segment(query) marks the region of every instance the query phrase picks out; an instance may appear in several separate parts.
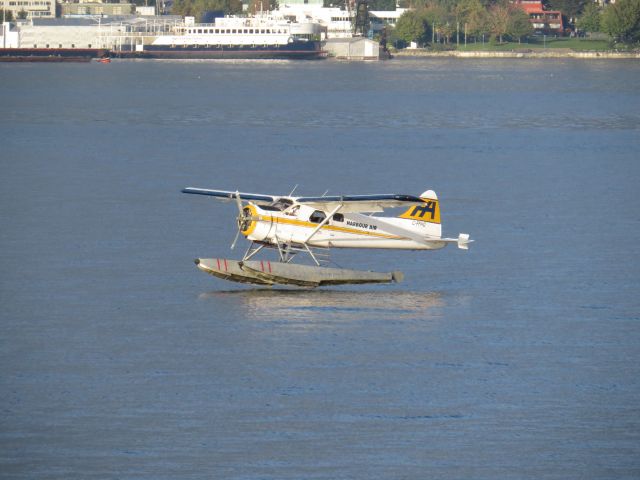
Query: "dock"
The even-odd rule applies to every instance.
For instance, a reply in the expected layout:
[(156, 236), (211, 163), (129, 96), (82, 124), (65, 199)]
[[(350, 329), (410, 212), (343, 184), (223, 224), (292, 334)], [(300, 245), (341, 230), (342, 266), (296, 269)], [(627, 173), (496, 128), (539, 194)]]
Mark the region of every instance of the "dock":
[(362, 37), (354, 37), (352, 38), (337, 38), (327, 39), (323, 44), (323, 49), (333, 58), (340, 60), (370, 60), (374, 61), (379, 60), (384, 60), (390, 58), (389, 52), (381, 47), (379, 43), (370, 39)]

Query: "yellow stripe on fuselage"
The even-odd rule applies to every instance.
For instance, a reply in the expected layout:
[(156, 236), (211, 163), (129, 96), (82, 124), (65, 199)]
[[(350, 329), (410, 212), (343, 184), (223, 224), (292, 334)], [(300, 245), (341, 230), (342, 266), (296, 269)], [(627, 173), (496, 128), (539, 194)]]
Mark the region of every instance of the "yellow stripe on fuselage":
[[(403, 239), (404, 237), (388, 234), (368, 231), (351, 228), (332, 225), (323, 225), (320, 230), (327, 230), (353, 234), (358, 235), (363, 235), (381, 238), (394, 239)], [(318, 224), (305, 221), (275, 216), (270, 217), (261, 215), (259, 220), (268, 221), (272, 220), (276, 223), (285, 224), (310, 228), (317, 228)]]

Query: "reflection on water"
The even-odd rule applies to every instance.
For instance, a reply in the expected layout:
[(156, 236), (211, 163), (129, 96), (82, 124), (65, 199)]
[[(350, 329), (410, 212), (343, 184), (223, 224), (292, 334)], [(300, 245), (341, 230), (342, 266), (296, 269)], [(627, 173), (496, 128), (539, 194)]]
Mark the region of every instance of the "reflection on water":
[(231, 301), (239, 303), (247, 317), (256, 319), (273, 318), (284, 318), (292, 320), (316, 321), (331, 318), (346, 320), (372, 317), (395, 319), (426, 318), (435, 316), (435, 309), (446, 305), (438, 292), (382, 291), (303, 290), (269, 289), (218, 291), (200, 294), (199, 299), (215, 301)]
[[(290, 60), (282, 59), (159, 59), (129, 60), (129, 59), (125, 62), (139, 62), (143, 64), (153, 62), (160, 64), (174, 64), (178, 65), (183, 64), (211, 64), (212, 66), (235, 65), (245, 65), (251, 67), (281, 65), (295, 65), (295, 63)], [(116, 60), (118, 63), (120, 60)]]

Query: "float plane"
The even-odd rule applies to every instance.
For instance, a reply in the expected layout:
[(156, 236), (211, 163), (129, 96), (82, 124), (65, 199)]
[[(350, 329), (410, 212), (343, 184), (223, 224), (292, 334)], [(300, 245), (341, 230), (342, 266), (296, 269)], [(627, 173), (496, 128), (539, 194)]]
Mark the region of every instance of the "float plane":
[[(217, 258), (195, 259), (198, 268), (217, 277), (238, 282), (265, 285), (281, 284), (314, 287), (325, 285), (398, 282), (403, 278), (400, 272), (384, 273), (323, 267), (321, 263), (330, 248), (433, 250), (440, 249), (451, 243), (466, 251), (471, 241), (468, 234), (462, 233), (456, 238), (443, 238), (441, 232), (440, 206), (436, 193), (430, 189), (417, 196), (399, 194), (297, 196), (269, 195), (189, 187), (183, 189), (182, 193), (202, 195), (229, 202), (235, 202), (238, 211), (237, 222), (238, 232), (230, 248), (235, 248), (240, 233), (251, 242), (241, 261)], [(265, 248), (277, 249), (278, 257), (277, 261), (251, 260)], [(292, 264), (293, 257), (300, 252), (307, 253), (316, 265)], [(389, 208), (403, 208), (402, 213), (396, 217), (374, 216)]]

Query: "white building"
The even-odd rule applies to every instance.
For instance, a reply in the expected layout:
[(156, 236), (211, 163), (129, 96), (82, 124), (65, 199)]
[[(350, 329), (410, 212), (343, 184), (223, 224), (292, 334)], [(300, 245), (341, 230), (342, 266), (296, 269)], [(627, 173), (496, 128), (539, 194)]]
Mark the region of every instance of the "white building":
[[(327, 31), (327, 38), (349, 38), (353, 36), (353, 22), (355, 15), (355, 11), (332, 7), (326, 8), (322, 8), (322, 2), (317, 3), (316, 0), (309, 0), (310, 3), (303, 3), (289, 0), (285, 3), (281, 3), (277, 12), (287, 17), (294, 19), (299, 22), (304, 21), (312, 21), (320, 23)], [(378, 31), (387, 25), (394, 26), (397, 20), (407, 9), (398, 8), (393, 11), (369, 11), (373, 32)]]
[(9, 23), (3, 24), (3, 31), (8, 33), (0, 39), (0, 48), (74, 48), (78, 49), (95, 48), (117, 49), (124, 41), (132, 42), (134, 37), (138, 39), (144, 39), (145, 35), (142, 31), (149, 32), (147, 36), (154, 36), (161, 31), (168, 30), (177, 17), (163, 17), (156, 23), (149, 22), (141, 17), (87, 17), (80, 18), (36, 19), (29, 21), (20, 22), (9, 32)]
[(3, 22), (2, 26), (0, 42), (0, 48), (19, 48), (20, 44), (20, 40), (19, 31), (11, 29), (11, 24), (8, 22)]
[(0, 8), (13, 13), (14, 18), (17, 18), (21, 12), (26, 12), (26, 18), (55, 18), (56, 14), (56, 0), (0, 0)]

